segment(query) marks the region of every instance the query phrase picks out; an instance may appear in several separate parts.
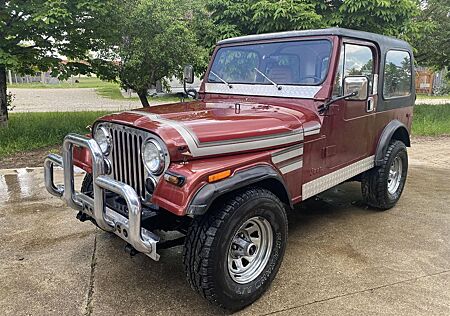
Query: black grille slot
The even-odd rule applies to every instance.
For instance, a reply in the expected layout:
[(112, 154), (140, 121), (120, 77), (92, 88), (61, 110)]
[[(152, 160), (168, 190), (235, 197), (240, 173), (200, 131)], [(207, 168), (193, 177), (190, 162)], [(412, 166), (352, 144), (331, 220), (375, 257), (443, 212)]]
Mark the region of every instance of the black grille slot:
[(145, 196), (145, 175), (144, 166), (141, 157), (141, 149), (143, 141), (142, 136), (134, 134), (119, 127), (118, 128), (110, 127), (110, 134), (112, 138), (112, 147), (111, 158), (113, 167), (112, 174), (115, 179), (125, 183), (133, 187), (138, 194), (139, 195), (144, 198)]

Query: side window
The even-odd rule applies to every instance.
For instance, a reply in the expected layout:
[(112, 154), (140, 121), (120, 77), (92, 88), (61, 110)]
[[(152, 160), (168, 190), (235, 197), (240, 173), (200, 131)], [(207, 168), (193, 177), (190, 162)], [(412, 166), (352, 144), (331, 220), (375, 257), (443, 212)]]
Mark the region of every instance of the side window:
[(352, 44), (344, 44), (341, 52), (340, 59), (339, 68), (336, 74), (334, 90), (333, 91), (333, 95), (337, 96), (342, 94), (342, 89), (343, 79), (347, 76), (366, 76), (369, 78), (370, 92), (372, 90), (374, 75), (374, 55), (372, 49), (367, 46)]
[(339, 96), (342, 95), (343, 91), (343, 77), (344, 63), (345, 49), (345, 45), (344, 45), (341, 50), (340, 54), (339, 61), (338, 69), (337, 69), (334, 81), (333, 93), (333, 97)]
[(384, 75), (384, 79), (383, 94), (384, 98), (392, 98), (396, 97), (407, 96), (411, 94), (412, 72), (411, 58), (408, 52), (395, 50), (389, 50), (386, 55)]

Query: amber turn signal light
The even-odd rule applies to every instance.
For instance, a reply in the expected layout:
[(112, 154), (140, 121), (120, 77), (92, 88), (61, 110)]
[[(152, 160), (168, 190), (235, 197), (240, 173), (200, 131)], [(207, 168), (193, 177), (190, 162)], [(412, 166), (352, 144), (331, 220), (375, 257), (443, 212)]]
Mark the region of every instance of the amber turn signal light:
[(226, 178), (230, 176), (231, 174), (231, 170), (226, 170), (224, 171), (210, 175), (208, 178), (208, 182), (215, 182)]
[(182, 187), (185, 182), (185, 177), (180, 175), (178, 175), (171, 173), (167, 173), (167, 171), (164, 175), (164, 180), (170, 183)]

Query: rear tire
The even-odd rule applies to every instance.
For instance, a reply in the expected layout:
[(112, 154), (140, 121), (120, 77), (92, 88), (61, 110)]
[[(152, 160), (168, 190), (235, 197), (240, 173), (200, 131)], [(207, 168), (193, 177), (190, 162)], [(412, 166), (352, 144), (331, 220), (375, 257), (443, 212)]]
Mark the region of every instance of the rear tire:
[(362, 178), (362, 193), (365, 203), (375, 208), (382, 210), (386, 210), (392, 208), (399, 200), (403, 191), (407, 176), (408, 166), (408, 159), (406, 147), (404, 143), (397, 140), (391, 141), (384, 157), (381, 165), (365, 173)]
[(209, 301), (214, 304), (231, 311), (236, 311), (241, 309), (257, 300), (267, 289), (279, 270), (285, 250), (287, 238), (287, 216), (283, 205), (279, 199), (269, 191), (259, 188), (252, 188), (241, 191), (221, 203), (217, 203), (205, 215), (195, 217), (186, 237), (183, 255), (183, 262), (187, 278), (192, 288)]

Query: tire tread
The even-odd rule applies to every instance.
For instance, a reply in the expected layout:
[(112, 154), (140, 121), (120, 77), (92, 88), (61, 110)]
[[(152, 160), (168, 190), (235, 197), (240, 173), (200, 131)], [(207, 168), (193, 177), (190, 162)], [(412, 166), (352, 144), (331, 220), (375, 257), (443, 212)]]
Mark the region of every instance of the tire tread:
[[(281, 201), (272, 193), (266, 189), (258, 188), (250, 188), (245, 190), (240, 191), (235, 195), (227, 200), (222, 200), (211, 207), (207, 214), (195, 217), (186, 237), (183, 253), (183, 263), (187, 279), (192, 289), (198, 293), (210, 302), (223, 308), (229, 308), (218, 301), (217, 298), (211, 267), (214, 239), (217, 233), (225, 223), (226, 220), (241, 206), (248, 201), (255, 198), (269, 198), (283, 207)], [(219, 205), (222, 201), (222, 206)]]
[(386, 185), (385, 180), (388, 175), (390, 167), (388, 164), (390, 159), (393, 154), (398, 148), (403, 149), (407, 149), (404, 143), (398, 140), (394, 140), (390, 142), (390, 143), (386, 151), (386, 153), (380, 166), (373, 169), (365, 173), (362, 179), (362, 186), (361, 184), (363, 198), (366, 204), (372, 207), (382, 210), (386, 210), (391, 208), (396, 204), (389, 201), (386, 197)]

